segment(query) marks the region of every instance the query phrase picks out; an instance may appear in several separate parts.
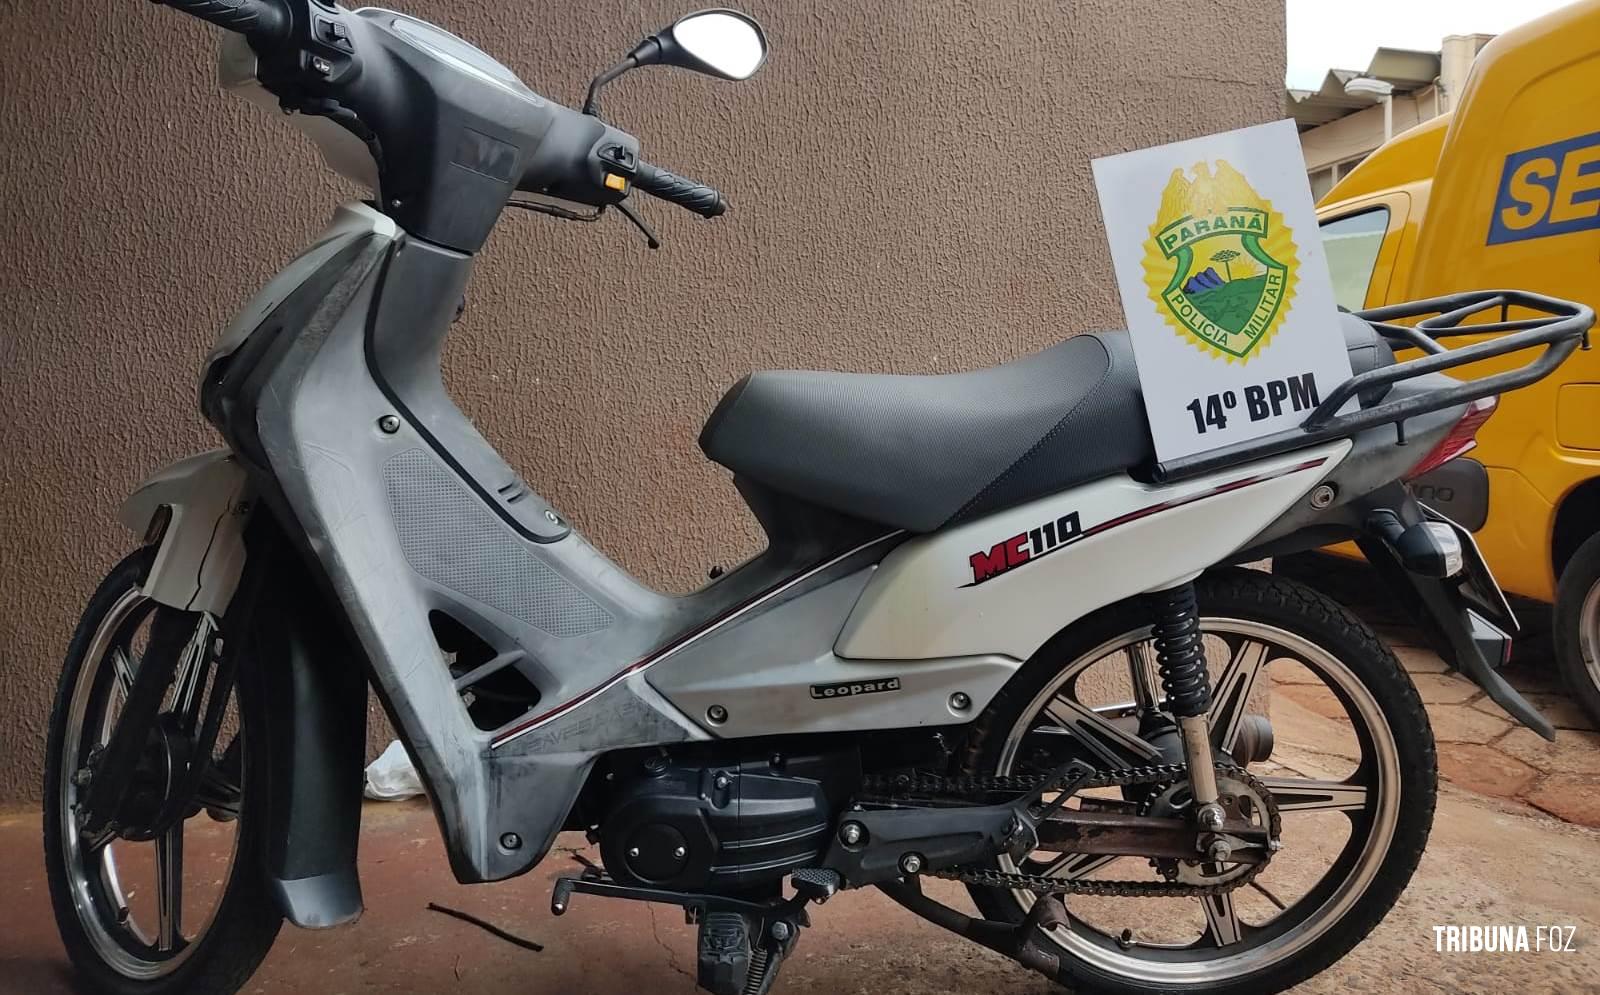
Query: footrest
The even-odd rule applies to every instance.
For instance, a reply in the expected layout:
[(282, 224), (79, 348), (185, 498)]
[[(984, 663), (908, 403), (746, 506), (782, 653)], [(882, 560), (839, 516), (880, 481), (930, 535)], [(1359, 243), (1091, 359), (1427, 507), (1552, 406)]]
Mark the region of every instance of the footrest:
[(810, 900), (820, 903), (824, 902), (843, 887), (842, 876), (834, 870), (823, 868), (804, 868), (792, 872), (790, 877), (792, 885), (798, 894)]

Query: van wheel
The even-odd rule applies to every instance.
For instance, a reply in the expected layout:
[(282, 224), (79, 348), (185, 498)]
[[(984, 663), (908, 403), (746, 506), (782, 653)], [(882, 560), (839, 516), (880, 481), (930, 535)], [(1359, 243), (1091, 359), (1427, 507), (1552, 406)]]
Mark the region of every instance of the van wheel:
[(1567, 563), (1559, 582), (1554, 617), (1556, 659), (1564, 680), (1578, 702), (1596, 723), (1600, 725), (1600, 533), (1586, 541)]

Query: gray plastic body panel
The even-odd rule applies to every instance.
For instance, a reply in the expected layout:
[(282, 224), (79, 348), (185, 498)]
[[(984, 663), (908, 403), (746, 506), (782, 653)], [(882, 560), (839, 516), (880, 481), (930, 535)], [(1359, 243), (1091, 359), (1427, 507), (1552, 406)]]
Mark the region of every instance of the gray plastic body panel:
[(1459, 456), (1413, 481), (1412, 488), (1419, 500), (1446, 515), (1472, 532), (1480, 531), (1488, 521), (1491, 489), (1486, 467), (1475, 459)]
[[(407, 422), (391, 435), (376, 426), (394, 408), (368, 373), (363, 348), (365, 326), (380, 282), (384, 253), (343, 315), (319, 341), (303, 335), (275, 372), (257, 412), (260, 439), (275, 474), (371, 660), (373, 676), (413, 749), (451, 838), (453, 866), (462, 880), (498, 879), (527, 868), (558, 830), (599, 748), (677, 741), (700, 734), (655, 697), (629, 685), (591, 703), (581, 721), (550, 729), (543, 739), (553, 756), (530, 757), (528, 747), (490, 752), (491, 736), (471, 723), (428, 623), (430, 609), (462, 605), (484, 623), (494, 642), (525, 649), (546, 700), (559, 700), (592, 686), (595, 671), (628, 662), (668, 636), (673, 617), (671, 602), (639, 586), (575, 534), (560, 541), (560, 556), (544, 557), (540, 547), (491, 514)], [(562, 615), (566, 591), (583, 590), (582, 619), (608, 618), (603, 627), (576, 639), (555, 635), (509, 604), (479, 602), (474, 594), (526, 586), (533, 576), (555, 595), (543, 609)], [(454, 520), (455, 532), (439, 532), (437, 518), (413, 515), (397, 518), (390, 487), (398, 482)], [(439, 560), (439, 542), (471, 537), (448, 564)], [(397, 460), (417, 466), (406, 478), (384, 471)], [(518, 852), (499, 846), (507, 832), (527, 841)], [(486, 546), (500, 546), (498, 556), (476, 560), (471, 553)], [(416, 572), (407, 547), (432, 578)], [(594, 734), (601, 726), (612, 731), (604, 741)]]
[[(1361, 530), (1367, 509), (1361, 498), (1403, 477), (1453, 429), (1466, 410), (1463, 405), (1420, 414), (1405, 422), (1405, 445), (1398, 444), (1395, 426), (1379, 425), (1354, 434), (1350, 454), (1322, 481), (1334, 490), (1331, 503), (1321, 507), (1304, 500), (1270, 523), (1238, 552), (1235, 563), (1316, 547), (1331, 541), (1353, 538)], [(1445, 374), (1432, 374), (1392, 385), (1388, 399), (1401, 399), (1446, 387), (1452, 382)], [(1333, 530), (1319, 539), (1316, 530)]]
[(380, 278), (379, 297), (364, 333), (368, 372), (412, 430), (428, 441), (436, 454), (505, 521), (524, 537), (545, 543), (561, 539), (570, 530), (543, 499), (532, 492), (454, 404), (444, 386), (440, 364), (443, 344), (471, 275), (474, 257), (419, 241), (405, 240), (397, 243)]
[(217, 360), (232, 354), (252, 334), (274, 309), (314, 273), (355, 241), (372, 236), (391, 241), (398, 236), (398, 228), (391, 219), (365, 204), (354, 203), (339, 205), (329, 225), (314, 244), (293, 260), (250, 299), (218, 337), (201, 368), (208, 371)]
[[(437, 372), (437, 345), (470, 267), (470, 258), (394, 236), (375, 223), (367, 233), (374, 239), (341, 282), (349, 299), (334, 301), (275, 358), (254, 410), (255, 427), (272, 476), (368, 656), (372, 678), (418, 762), (445, 829), (454, 871), (462, 881), (496, 880), (528, 870), (552, 844), (596, 757), (608, 751), (709, 737), (645, 680), (639, 663), (692, 667), (699, 658), (670, 659), (677, 650), (734, 617), (748, 625), (776, 606), (817, 594), (888, 552), (889, 537), (860, 546), (840, 561), (817, 564), (775, 547), (690, 596), (668, 597), (642, 585), (564, 524), (535, 533), (525, 519), (501, 513), (474, 483), (494, 484), (509, 471), (444, 394)], [(480, 730), (471, 720), (428, 622), (435, 609), (464, 622), (498, 651), (525, 654), (516, 665), (540, 691), (539, 714), (500, 730)], [(850, 605), (830, 595), (831, 625), (824, 642), (836, 634)], [(396, 431), (379, 428), (380, 418), (400, 414)], [(509, 833), (522, 841), (514, 850), (501, 845)], [(545, 506), (531, 493), (521, 504)], [(406, 341), (425, 358), (407, 356)]]
[[(650, 670), (646, 678), (685, 714), (719, 736), (732, 737), (948, 725), (970, 721), (1017, 670), (1021, 661), (1001, 655), (906, 661), (849, 660), (835, 655), (832, 648), (842, 623), (857, 602), (874, 569), (867, 568), (836, 581), (808, 597), (793, 600), (745, 624), (729, 626), (692, 646), (669, 665)], [(714, 723), (706, 715), (715, 705), (726, 718)], [(953, 707), (951, 698), (958, 692), (967, 696), (965, 707)]]

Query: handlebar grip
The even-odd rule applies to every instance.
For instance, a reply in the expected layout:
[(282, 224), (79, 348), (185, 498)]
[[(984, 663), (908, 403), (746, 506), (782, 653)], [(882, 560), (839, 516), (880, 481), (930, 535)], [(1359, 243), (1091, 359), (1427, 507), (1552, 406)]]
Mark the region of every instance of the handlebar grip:
[(157, 2), (209, 22), (227, 30), (236, 32), (261, 41), (280, 41), (288, 36), (290, 29), (290, 15), (284, 0), (154, 0)]
[(656, 197), (678, 205), (707, 218), (713, 218), (725, 213), (728, 205), (722, 194), (712, 187), (683, 177), (640, 160), (634, 179), (635, 187)]

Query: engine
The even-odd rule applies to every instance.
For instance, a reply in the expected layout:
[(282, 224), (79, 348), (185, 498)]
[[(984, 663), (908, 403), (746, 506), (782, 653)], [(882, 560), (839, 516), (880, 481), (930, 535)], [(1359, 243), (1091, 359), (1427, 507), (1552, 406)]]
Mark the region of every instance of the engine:
[(630, 885), (689, 892), (730, 893), (768, 889), (780, 883), (793, 869), (817, 865), (829, 844), (834, 817), (859, 781), (861, 763), (854, 751), (803, 757), (773, 756), (769, 759), (706, 767), (681, 765), (661, 756), (648, 757), (630, 770), (617, 770), (611, 802), (600, 827), (599, 844), (604, 864), (612, 879)]

